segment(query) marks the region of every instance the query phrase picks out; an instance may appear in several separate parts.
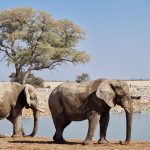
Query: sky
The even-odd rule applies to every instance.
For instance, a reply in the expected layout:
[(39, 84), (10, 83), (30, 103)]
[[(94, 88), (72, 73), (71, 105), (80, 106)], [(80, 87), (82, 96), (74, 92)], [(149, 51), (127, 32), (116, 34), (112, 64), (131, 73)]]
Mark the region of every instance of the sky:
[[(83, 73), (88, 73), (91, 79), (94, 80), (103, 77), (103, 78), (120, 79), (150, 79), (150, 0), (60, 0), (62, 1), (56, 0), (1, 0), (0, 11), (16, 7), (31, 7), (38, 10), (43, 10), (51, 14), (56, 19), (60, 19), (67, 18), (72, 21), (86, 31), (86, 39), (80, 42), (77, 48), (85, 51), (92, 56), (92, 59), (88, 64), (75, 66), (70, 64), (61, 66), (52, 71), (46, 70), (32, 72), (36, 75), (46, 80), (75, 80), (77, 76)], [(13, 66), (7, 66), (5, 62), (0, 62), (0, 81), (8, 81), (11, 73), (15, 71)]]

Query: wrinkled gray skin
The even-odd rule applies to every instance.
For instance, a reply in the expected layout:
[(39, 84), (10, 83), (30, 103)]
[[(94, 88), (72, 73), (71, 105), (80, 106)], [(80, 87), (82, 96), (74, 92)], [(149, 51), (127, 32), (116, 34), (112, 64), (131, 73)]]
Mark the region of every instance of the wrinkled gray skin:
[[(0, 86), (0, 119), (2, 119), (7, 118), (13, 125), (13, 137), (16, 137), (25, 135), (21, 124), (21, 116), (23, 107), (30, 108), (33, 110), (34, 118), (34, 125), (32, 133), (31, 132), (30, 136), (34, 136), (36, 134), (38, 127), (38, 123), (39, 117), (38, 117), (40, 109), (38, 107), (38, 102), (36, 94), (34, 92), (34, 87), (28, 84), (24, 85), (22, 85), (18, 83), (13, 82), (11, 83), (1, 83)], [(0, 137), (4, 137), (6, 136), (0, 135)]]
[(51, 111), (52, 116), (56, 131), (53, 138), (56, 143), (64, 143), (65, 141), (63, 137), (63, 132), (66, 127), (73, 121), (79, 121), (83, 120), (88, 119), (88, 125), (89, 123), (87, 135), (82, 144), (92, 144), (92, 140), (98, 121), (100, 124), (100, 138), (98, 143), (107, 143), (106, 137), (106, 133), (109, 121), (109, 110), (117, 104), (124, 108), (126, 115), (126, 139), (123, 143), (121, 140), (121, 144), (128, 144), (130, 140), (131, 136), (131, 131), (132, 119), (133, 109), (130, 95), (129, 90), (127, 83), (123, 81), (117, 80), (97, 79), (99, 80), (92, 81), (88, 83), (78, 83), (72, 82), (64, 83), (59, 86), (51, 92), (49, 99), (49, 107)]

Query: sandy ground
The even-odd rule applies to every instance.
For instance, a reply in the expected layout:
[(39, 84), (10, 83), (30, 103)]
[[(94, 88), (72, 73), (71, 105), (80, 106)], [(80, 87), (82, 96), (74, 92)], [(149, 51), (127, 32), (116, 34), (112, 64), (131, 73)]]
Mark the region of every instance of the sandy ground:
[(69, 140), (67, 144), (56, 144), (51, 140), (53, 139), (42, 137), (35, 137), (33, 138), (28, 137), (24, 138), (1, 138), (0, 141), (0, 149), (5, 150), (5, 149), (8, 150), (142, 150), (150, 150), (150, 142), (145, 142), (139, 141), (141, 142), (136, 142), (132, 141), (130, 144), (126, 145), (121, 145), (117, 142), (119, 141), (112, 141), (108, 144), (97, 144), (96, 141), (94, 142), (93, 146), (85, 146), (80, 143), (83, 141), (75, 140)]

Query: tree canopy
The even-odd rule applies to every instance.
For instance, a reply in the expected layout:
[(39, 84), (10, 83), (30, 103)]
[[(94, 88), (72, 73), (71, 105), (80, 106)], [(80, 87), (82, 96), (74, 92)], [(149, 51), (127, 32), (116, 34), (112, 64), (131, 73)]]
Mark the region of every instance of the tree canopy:
[(15, 65), (15, 75), (17, 80), (22, 72), (24, 72), (24, 76), (21, 82), (24, 83), (31, 72), (35, 70), (49, 69), (51, 70), (58, 66), (68, 62), (75, 64), (85, 63), (89, 61), (91, 57), (87, 53), (83, 51), (77, 50), (77, 45), (79, 41), (85, 38), (85, 32), (77, 25), (70, 20), (66, 19), (55, 20), (51, 15), (46, 12), (42, 11), (38, 11), (31, 8), (13, 8), (15, 9), (6, 10), (0, 13), (0, 51), (1, 61), (5, 60), (8, 65)]

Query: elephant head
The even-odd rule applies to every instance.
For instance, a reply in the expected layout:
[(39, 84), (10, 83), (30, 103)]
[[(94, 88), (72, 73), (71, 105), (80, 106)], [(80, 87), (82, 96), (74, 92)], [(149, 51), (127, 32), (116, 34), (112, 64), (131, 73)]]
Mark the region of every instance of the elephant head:
[(97, 91), (96, 90), (96, 95), (98, 98), (103, 100), (110, 108), (114, 107), (117, 103), (119, 105), (125, 110), (126, 116), (126, 139), (123, 143), (122, 141), (121, 144), (125, 144), (129, 143), (129, 142), (131, 138), (131, 129), (132, 123), (133, 107), (130, 94), (128, 85), (125, 81), (115, 80), (103, 80), (99, 85)]
[(34, 121), (34, 125), (32, 133), (31, 132), (30, 136), (34, 136), (36, 133), (38, 128), (39, 116), (39, 112), (45, 112), (39, 108), (39, 101), (35, 92), (35, 88), (31, 85), (27, 84), (23, 85), (25, 86), (24, 91), (26, 98), (26, 102), (27, 102), (25, 107), (27, 108), (31, 108), (33, 112)]

